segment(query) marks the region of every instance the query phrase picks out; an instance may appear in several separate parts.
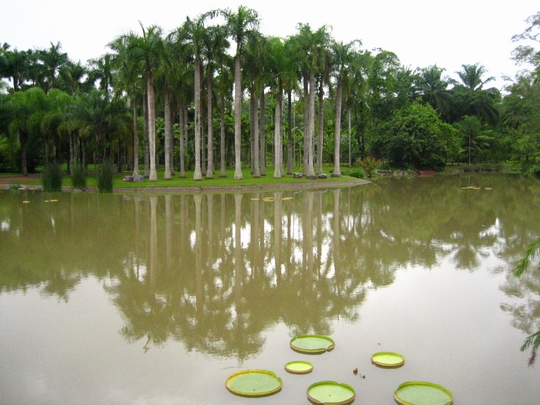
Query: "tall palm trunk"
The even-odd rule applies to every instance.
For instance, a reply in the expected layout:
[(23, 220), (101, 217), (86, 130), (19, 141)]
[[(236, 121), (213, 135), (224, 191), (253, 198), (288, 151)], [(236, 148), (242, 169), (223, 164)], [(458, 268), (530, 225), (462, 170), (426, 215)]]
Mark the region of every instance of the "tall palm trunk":
[(303, 144), (304, 148), (303, 153), (303, 175), (307, 176), (308, 167), (309, 133), (309, 124), (310, 120), (309, 113), (310, 115), (309, 102), (309, 83), (308, 74), (304, 72), (303, 79), (303, 84), (304, 106), (304, 131), (303, 138), (304, 136)]
[(165, 152), (164, 150), (165, 157), (165, 161), (164, 180), (172, 180), (171, 169), (171, 154), (173, 133), (172, 116), (170, 96), (170, 91), (167, 83), (165, 83), (164, 94), (164, 113), (165, 135)]
[(341, 119), (342, 101), (343, 83), (341, 75), (337, 80), (336, 103), (335, 130), (334, 149), (334, 170), (331, 176), (334, 177), (341, 177), (340, 163), (340, 159), (341, 153), (340, 149), (341, 135)]
[(258, 108), (258, 101), (255, 93), (253, 90), (252, 96), (252, 100), (251, 104), (252, 108), (252, 129), (253, 133), (252, 138), (253, 166), (252, 164), (253, 176), (255, 178), (260, 178), (260, 159), (259, 152), (260, 154), (259, 145), (259, 130), (258, 123), (259, 125)]
[(208, 162), (207, 167), (206, 178), (213, 178), (215, 169), (214, 168), (214, 160), (213, 145), (214, 141), (213, 128), (213, 110), (212, 87), (212, 78), (213, 74), (209, 68), (207, 80), (207, 120), (208, 124), (207, 137), (207, 158)]
[(23, 176), (27, 176), (28, 175), (27, 156), (27, 149), (26, 134), (22, 134), (20, 137), (21, 149), (21, 172)]
[(281, 86), (280, 86), (276, 95), (275, 118), (275, 124), (274, 147), (274, 178), (283, 178), (283, 158), (282, 135), (282, 115), (283, 93)]
[(194, 84), (195, 88), (194, 92), (195, 110), (195, 163), (194, 180), (202, 180), (201, 161), (201, 77), (200, 73), (201, 71), (200, 67), (202, 63), (200, 57), (197, 57), (195, 61), (194, 78)]
[(132, 123), (133, 127), (133, 171), (132, 176), (139, 176), (138, 170), (139, 162), (139, 140), (138, 133), (137, 110), (137, 97), (134, 93), (133, 102), (133, 119)]
[(235, 57), (235, 88), (234, 92), (235, 114), (235, 168), (234, 179), (239, 180), (243, 179), (241, 163), (241, 91), (242, 93), (241, 84), (241, 63), (240, 56), (238, 53)]
[(260, 162), (260, 172), (261, 176), (266, 176), (266, 142), (265, 127), (266, 123), (265, 118), (265, 93), (263, 88), (260, 97), (260, 115), (259, 134), (260, 138), (259, 142), (260, 150), (260, 154), (259, 158)]
[(314, 171), (314, 154), (313, 141), (314, 129), (315, 107), (315, 77), (314, 72), (310, 72), (309, 79), (309, 116), (307, 142), (307, 165), (306, 176), (309, 180), (317, 177)]
[(323, 174), (323, 161), (322, 163), (323, 155), (323, 150), (324, 116), (324, 99), (323, 82), (321, 76), (321, 82), (319, 88), (318, 97), (319, 101), (318, 122), (318, 133), (317, 138), (318, 142), (317, 147), (317, 174)]
[(178, 108), (179, 108), (178, 115), (179, 113), (179, 130), (180, 134), (179, 141), (179, 156), (180, 170), (179, 177), (184, 178), (186, 177), (185, 170), (185, 135), (184, 112), (184, 103), (183, 99), (180, 99)]
[(147, 82), (148, 86), (148, 113), (149, 135), (149, 146), (150, 168), (149, 181), (153, 181), (153, 182), (158, 180), (156, 168), (156, 133), (155, 120), (156, 122), (155, 113), (155, 104), (154, 85), (152, 73), (151, 71), (147, 72), (148, 77)]
[(348, 144), (349, 148), (348, 155), (348, 167), (351, 168), (352, 166), (352, 129), (351, 114), (351, 110), (349, 106), (347, 113), (348, 111)]
[(150, 170), (149, 146), (149, 132), (148, 97), (148, 91), (146, 91), (144, 97), (143, 105), (144, 123), (144, 176), (149, 178)]
[(292, 123), (292, 91), (288, 89), (287, 94), (288, 99), (287, 114), (287, 118), (288, 126), (287, 130), (288, 134), (287, 159), (287, 174), (291, 176), (293, 169), (293, 148)]
[(225, 144), (226, 140), (225, 139), (225, 96), (222, 92), (221, 96), (220, 109), (220, 177), (226, 177), (226, 171), (225, 150)]

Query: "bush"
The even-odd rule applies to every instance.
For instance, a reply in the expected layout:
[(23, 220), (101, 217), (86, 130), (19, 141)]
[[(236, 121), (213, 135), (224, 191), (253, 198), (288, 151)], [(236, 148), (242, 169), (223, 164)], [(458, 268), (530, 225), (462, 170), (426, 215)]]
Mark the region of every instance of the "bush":
[(73, 188), (78, 189), (82, 189), (86, 188), (87, 184), (87, 181), (86, 174), (82, 166), (82, 165), (79, 164), (74, 166), (73, 174), (71, 179)]
[(113, 170), (112, 165), (108, 163), (104, 163), (98, 172), (98, 191), (101, 193), (113, 193)]
[(54, 192), (61, 191), (62, 181), (62, 173), (60, 167), (57, 163), (53, 163), (46, 166), (44, 170), (41, 174), (42, 183), (44, 191), (49, 192)]
[(382, 166), (382, 162), (372, 157), (369, 156), (365, 158), (357, 161), (357, 163), (364, 172), (367, 177), (371, 178), (375, 176), (378, 169)]
[(359, 178), (361, 179), (364, 178), (364, 173), (363, 171), (358, 169), (353, 169), (348, 175), (352, 177)]
[(380, 125), (378, 129), (379, 135), (372, 145), (371, 151), (375, 157), (386, 160), (393, 167), (404, 169), (410, 167), (420, 170), (443, 170), (447, 160), (456, 155), (459, 148), (460, 139), (455, 128), (446, 123), (442, 122), (437, 112), (429, 105), (414, 102), (394, 112), (392, 118)]

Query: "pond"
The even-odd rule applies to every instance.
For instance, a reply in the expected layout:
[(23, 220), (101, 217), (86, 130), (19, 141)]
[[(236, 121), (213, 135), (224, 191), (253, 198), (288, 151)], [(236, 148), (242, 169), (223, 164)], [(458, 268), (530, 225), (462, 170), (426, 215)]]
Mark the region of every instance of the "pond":
[[(382, 405), (392, 403), (395, 389), (405, 381), (427, 381), (442, 385), (454, 394), (454, 404), (537, 404), (540, 397), (540, 364), (534, 364), (530, 351), (519, 351), (525, 338), (540, 329), (540, 273), (531, 271), (516, 279), (511, 271), (529, 243), (540, 236), (540, 181), (516, 176), (480, 174), (382, 179), (373, 184), (326, 190), (289, 190), (223, 194), (113, 195), (3, 191), (0, 195), (0, 403), (8, 405), (145, 404), (308, 404), (307, 387), (319, 381), (346, 383), (356, 390), (356, 404)], [(273, 371), (284, 383), (279, 393), (256, 399), (233, 395), (224, 385), (231, 374), (252, 368)], [(319, 355), (299, 353), (290, 349), (290, 341), (298, 335), (321, 334), (335, 341), (335, 349)], [(405, 358), (404, 366), (390, 370), (371, 364), (371, 355), (383, 351), (397, 352)], [(301, 375), (285, 372), (284, 365), (294, 359), (311, 362), (314, 371)]]

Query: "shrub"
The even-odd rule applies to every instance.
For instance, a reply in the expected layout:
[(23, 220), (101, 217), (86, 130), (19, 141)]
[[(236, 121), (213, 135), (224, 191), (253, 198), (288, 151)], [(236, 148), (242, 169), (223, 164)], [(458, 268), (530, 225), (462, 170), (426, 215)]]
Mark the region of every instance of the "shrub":
[(62, 173), (60, 167), (57, 163), (53, 163), (46, 166), (41, 174), (42, 183), (44, 191), (49, 192), (54, 192), (61, 191), (62, 181)]
[(372, 157), (369, 156), (357, 161), (357, 163), (364, 172), (367, 177), (370, 178), (374, 177), (378, 169), (382, 166), (382, 162)]
[(352, 177), (359, 178), (364, 178), (364, 173), (363, 171), (358, 169), (353, 169), (348, 175)]
[(98, 172), (98, 191), (101, 193), (113, 193), (113, 169), (111, 163), (104, 163)]
[(87, 181), (86, 174), (82, 165), (78, 164), (74, 166), (73, 173), (71, 179), (73, 188), (80, 189), (84, 189), (87, 185)]

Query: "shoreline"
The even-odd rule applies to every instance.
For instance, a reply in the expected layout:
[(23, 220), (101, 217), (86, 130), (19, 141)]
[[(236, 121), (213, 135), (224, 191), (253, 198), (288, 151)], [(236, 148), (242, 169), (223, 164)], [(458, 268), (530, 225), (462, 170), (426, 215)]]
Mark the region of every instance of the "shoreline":
[[(183, 193), (190, 194), (208, 192), (216, 192), (214, 193), (229, 192), (272, 191), (303, 189), (342, 188), (369, 184), (372, 182), (364, 179), (360, 179), (349, 181), (329, 181), (319, 182), (315, 181), (311, 182), (274, 184), (261, 184), (218, 186), (174, 186), (166, 187), (149, 185), (145, 187), (113, 187), (113, 193), (122, 194), (179, 194)], [(17, 184), (15, 178), (0, 178), (0, 190), (8, 191), (12, 189), (13, 185)], [(88, 187), (84, 190), (74, 189), (70, 186), (62, 186), (62, 192), (72, 192), (77, 193), (94, 192), (98, 192), (97, 187)], [(17, 190), (24, 191), (43, 191), (42, 185), (26, 185), (22, 184)]]

